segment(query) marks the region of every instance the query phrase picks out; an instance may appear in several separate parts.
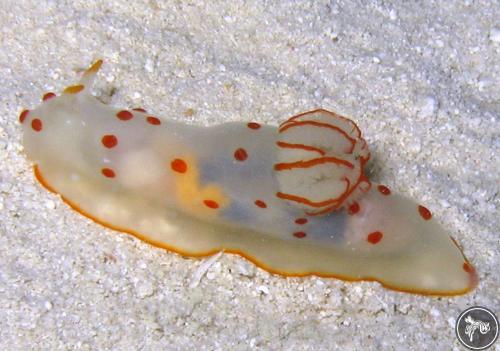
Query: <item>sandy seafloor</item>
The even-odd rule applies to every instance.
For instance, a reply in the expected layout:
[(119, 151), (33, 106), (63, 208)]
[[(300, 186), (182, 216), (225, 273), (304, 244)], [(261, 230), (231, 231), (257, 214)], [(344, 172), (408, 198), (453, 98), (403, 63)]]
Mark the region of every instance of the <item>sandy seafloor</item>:
[[(472, 305), (486, 306), (500, 314), (499, 202), (500, 90), (500, 3), (496, 1), (313, 1), (307, 2), (213, 1), (23, 1), (3, 0), (0, 4), (1, 41), (0, 62), (0, 350), (462, 350), (455, 337), (454, 322), (461, 311)], [(426, 205), (462, 246), (480, 274), (479, 288), (463, 297), (439, 298), (388, 291), (376, 283), (349, 283), (332, 279), (284, 277), (272, 275), (234, 255), (222, 255), (197, 281), (197, 273), (204, 261), (184, 258), (97, 225), (77, 213), (36, 183), (22, 147), (18, 113), (24, 108), (34, 108), (45, 91), (58, 91), (77, 81), (78, 73), (99, 57), (106, 61), (94, 92), (104, 100), (122, 108), (142, 106), (160, 116), (204, 124), (251, 119), (273, 125), (297, 113), (321, 107), (350, 116), (359, 124), (372, 151), (371, 178)]]

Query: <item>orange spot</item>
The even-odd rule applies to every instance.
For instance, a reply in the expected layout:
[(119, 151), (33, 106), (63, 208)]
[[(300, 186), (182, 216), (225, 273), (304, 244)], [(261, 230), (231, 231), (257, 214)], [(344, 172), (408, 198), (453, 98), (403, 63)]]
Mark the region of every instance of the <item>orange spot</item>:
[(22, 124), (25, 120), (30, 111), (26, 109), (27, 110), (24, 110), (20, 113), (19, 118), (19, 122)]
[(467, 262), (464, 262), (462, 267), (464, 271), (470, 274), (475, 273), (475, 269)]
[(239, 161), (245, 161), (247, 159), (248, 155), (246, 151), (242, 148), (238, 148), (234, 153), (234, 158)]
[(390, 195), (391, 192), (389, 188), (383, 185), (379, 185), (377, 188), (380, 193), (384, 195)]
[(40, 132), (42, 129), (42, 121), (40, 119), (36, 118), (34, 120), (33, 118), (31, 125), (33, 130), (37, 131), (35, 132)]
[(359, 212), (360, 208), (359, 204), (356, 202), (355, 202), (351, 204), (348, 209), (348, 213), (349, 215), (353, 215)]
[(431, 219), (432, 215), (431, 213), (426, 207), (419, 205), (418, 208), (418, 210), (420, 214), (424, 220), (428, 220)]
[(63, 93), (74, 94), (75, 94), (85, 89), (84, 85), (79, 84), (79, 85), (70, 86), (64, 89)]
[(124, 110), (120, 111), (116, 114), (116, 115), (118, 119), (125, 121), (129, 120), (133, 118), (133, 114), (131, 112)]
[(160, 125), (161, 123), (161, 121), (156, 117), (152, 116), (148, 116), (146, 119), (149, 124), (154, 125)]
[(295, 220), (295, 223), (299, 225), (303, 225), (307, 223), (309, 221), (305, 218), (299, 218)]
[(185, 161), (181, 159), (174, 159), (171, 163), (171, 167), (175, 172), (182, 173), (186, 173), (187, 169), (187, 165)]
[(254, 122), (249, 122), (248, 124), (247, 122), (247, 127), (251, 129), (256, 130), (260, 128), (262, 126), (258, 123)]
[(116, 175), (114, 171), (112, 169), (108, 168), (103, 168), (101, 171), (101, 172), (105, 177), (110, 178), (114, 178)]
[(381, 231), (371, 232), (367, 237), (367, 241), (371, 243), (372, 244), (376, 244), (381, 241), (383, 237), (383, 233), (379, 232)]
[(261, 208), (267, 208), (267, 204), (263, 201), (261, 200), (257, 200), (253, 203), (255, 203), (255, 205)]
[(106, 135), (102, 137), (102, 144), (107, 148), (112, 148), (116, 146), (118, 142), (118, 140), (116, 136), (114, 135)]
[(293, 233), (293, 237), (294, 236), (297, 238), (304, 238), (307, 234), (304, 232), (297, 232)]
[(219, 208), (219, 204), (216, 202), (212, 200), (205, 200), (203, 201), (206, 206), (212, 209), (215, 209)]
[(49, 92), (45, 94), (44, 94), (42, 98), (43, 101), (46, 101), (52, 98), (56, 97), (56, 93), (55, 95), (53, 92)]
[(133, 108), (132, 110), (145, 113), (147, 112), (145, 109), (141, 108)]

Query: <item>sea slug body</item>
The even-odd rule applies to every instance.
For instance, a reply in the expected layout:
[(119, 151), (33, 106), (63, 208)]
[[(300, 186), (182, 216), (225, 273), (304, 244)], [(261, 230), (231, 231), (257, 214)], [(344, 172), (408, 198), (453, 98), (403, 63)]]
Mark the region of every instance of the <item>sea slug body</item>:
[(222, 251), (243, 256), (270, 272), (293, 276), (315, 275), (350, 280), (374, 280), (391, 289), (422, 294), (451, 295), (468, 292), (477, 285), (477, 274), (454, 241), (433, 217), (427, 208), (393, 192), (387, 186), (371, 183), (363, 172), (371, 152), (354, 122), (335, 113), (320, 109), (294, 116), (277, 127), (264, 125), (251, 121), (243, 123), (227, 123), (211, 127), (193, 126), (153, 115), (142, 109), (117, 109), (101, 103), (91, 94), (92, 84), (101, 65), (100, 59), (84, 73), (79, 84), (68, 87), (60, 95), (46, 93), (37, 109), (23, 111), (18, 117), (23, 129), (26, 154), (33, 161), (36, 178), (48, 189), (57, 193), (74, 209), (107, 227), (132, 234), (154, 245), (189, 256), (206, 256)]

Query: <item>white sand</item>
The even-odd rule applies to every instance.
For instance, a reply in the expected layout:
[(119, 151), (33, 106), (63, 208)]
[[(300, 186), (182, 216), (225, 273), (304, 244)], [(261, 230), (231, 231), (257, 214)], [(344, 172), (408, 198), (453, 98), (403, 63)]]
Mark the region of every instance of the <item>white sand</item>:
[[(226, 0), (215, 6), (212, 1), (167, 2), (151, 0), (128, 5), (126, 1), (31, 1), (3, 0), (0, 4), (0, 163), (0, 350), (171, 350), (243, 350), (253, 348), (269, 350), (461, 350), (454, 334), (454, 320), (465, 307), (479, 304), (500, 312), (498, 177), (499, 172), (500, 104), (500, 5), (498, 1), (419, 1), (417, 6), (397, 1), (343, 1), (337, 5), (321, 1), (297, 4), (290, 0), (277, 5)], [(22, 149), (18, 115), (22, 108), (37, 106), (44, 91), (58, 91), (77, 80), (77, 71), (87, 67), (96, 57), (106, 60), (96, 93), (116, 106), (143, 106), (159, 115), (185, 119), (183, 112), (193, 109), (193, 124), (252, 119), (275, 124), (296, 113), (322, 107), (351, 116), (363, 130), (374, 157), (372, 178), (427, 205), (460, 243), (480, 273), (481, 285), (471, 294), (453, 298), (434, 298), (387, 291), (375, 283), (353, 283), (317, 278), (289, 279), (271, 275), (236, 256), (224, 255), (197, 282), (196, 273), (203, 261), (182, 258), (97, 225), (76, 213), (36, 183)]]

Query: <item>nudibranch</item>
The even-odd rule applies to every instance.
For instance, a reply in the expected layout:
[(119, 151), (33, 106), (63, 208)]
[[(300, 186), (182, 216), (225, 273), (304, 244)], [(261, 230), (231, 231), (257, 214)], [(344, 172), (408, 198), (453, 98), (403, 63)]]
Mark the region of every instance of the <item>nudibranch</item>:
[(152, 115), (143, 109), (117, 109), (101, 103), (91, 93), (92, 84), (101, 65), (100, 59), (86, 70), (79, 84), (67, 87), (61, 94), (47, 93), (38, 108), (23, 111), (20, 116), (26, 153), (33, 162), (36, 178), (48, 189), (60, 195), (65, 202), (82, 214), (107, 227), (134, 235), (154, 245), (188, 256), (201, 257), (222, 251), (241, 255), (268, 271), (288, 276), (314, 275), (349, 280), (371, 280), (393, 290), (434, 295), (451, 295), (467, 293), (478, 284), (477, 273), (455, 242), (445, 231), (427, 208), (405, 197), (394, 193), (386, 186), (370, 182), (363, 172), (371, 152), (354, 122), (335, 113), (320, 109), (294, 116), (277, 127), (255, 123), (227, 123), (210, 127), (190, 125)]

